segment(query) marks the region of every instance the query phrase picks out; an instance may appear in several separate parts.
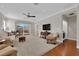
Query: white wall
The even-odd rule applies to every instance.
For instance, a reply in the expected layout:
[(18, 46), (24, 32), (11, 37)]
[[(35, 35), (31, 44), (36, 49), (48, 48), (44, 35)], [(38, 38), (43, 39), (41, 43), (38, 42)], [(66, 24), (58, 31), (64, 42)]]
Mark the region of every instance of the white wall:
[(77, 38), (77, 26), (76, 28), (77, 24), (77, 20), (76, 15), (70, 16), (71, 15), (67, 16), (65, 14), (64, 20), (63, 18), (64, 23), (63, 26), (63, 30), (64, 30), (66, 34), (66, 38), (73, 38), (75, 41)]
[(42, 25), (45, 24), (51, 24), (51, 28), (50, 32), (53, 33), (59, 33), (60, 35), (60, 40), (62, 40), (62, 23), (63, 25), (62, 20), (62, 13), (58, 13), (60, 14), (57, 14), (53, 16), (47, 18), (39, 22), (38, 23), (38, 29), (39, 35), (40, 37), (40, 32), (44, 30), (42, 30)]
[(15, 31), (15, 21), (11, 19), (7, 19), (6, 22), (6, 27), (7, 27), (10, 29), (7, 31), (12, 32), (10, 31)]
[(77, 21), (76, 16), (72, 16), (71, 18), (70, 16), (67, 20), (68, 26), (68, 33), (67, 37), (69, 38), (73, 38), (75, 40), (78, 38), (76, 37), (77, 35), (77, 26), (76, 28), (77, 24), (76, 19)]
[[(62, 12), (58, 13), (40, 21), (37, 23), (38, 29), (37, 29), (37, 33), (39, 33), (39, 36), (40, 36), (40, 32), (44, 30), (42, 30), (42, 26), (43, 24), (51, 24), (51, 31), (50, 31), (51, 33), (56, 33), (56, 32), (60, 34), (60, 40), (64, 40), (62, 39), (63, 38), (63, 14), (67, 12), (73, 11), (77, 9), (75, 7), (71, 9), (69, 9)], [(79, 35), (76, 35), (79, 36)], [(77, 26), (77, 27), (79, 27)], [(79, 29), (78, 30), (79, 31)], [(78, 20), (79, 21), (79, 20)], [(78, 24), (79, 25), (79, 24)], [(79, 33), (78, 33), (79, 34)], [(79, 37), (78, 38), (79, 38)], [(76, 40), (76, 39), (75, 40)]]
[(77, 9), (77, 48), (79, 48), (79, 6)]
[(31, 23), (31, 35), (35, 36), (35, 24), (33, 23)]
[(1, 12), (0, 14), (0, 30), (3, 30), (3, 22), (4, 16)]
[(65, 38), (67, 38), (67, 28), (68, 24), (67, 26), (67, 21), (63, 20), (63, 32), (65, 32)]
[[(0, 28), (2, 31), (4, 27), (5, 28), (8, 27), (9, 29), (9, 31), (15, 30), (15, 23), (14, 19), (10, 19), (6, 17), (1, 13), (0, 14)], [(4, 26), (4, 22), (5, 20), (5, 24)]]

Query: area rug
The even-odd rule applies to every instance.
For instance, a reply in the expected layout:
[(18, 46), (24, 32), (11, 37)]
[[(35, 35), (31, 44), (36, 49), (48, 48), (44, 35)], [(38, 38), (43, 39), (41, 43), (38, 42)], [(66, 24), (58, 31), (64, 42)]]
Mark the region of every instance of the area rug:
[(54, 44), (56, 45), (52, 44), (47, 44), (47, 41), (44, 39), (40, 38), (36, 36), (28, 35), (24, 36), (26, 37), (26, 41), (24, 42), (19, 42), (18, 39), (15, 40), (13, 44), (14, 44), (14, 46), (17, 50), (18, 51), (17, 55), (20, 56), (40, 56), (47, 52), (48, 51), (54, 48), (60, 44), (61, 43)]

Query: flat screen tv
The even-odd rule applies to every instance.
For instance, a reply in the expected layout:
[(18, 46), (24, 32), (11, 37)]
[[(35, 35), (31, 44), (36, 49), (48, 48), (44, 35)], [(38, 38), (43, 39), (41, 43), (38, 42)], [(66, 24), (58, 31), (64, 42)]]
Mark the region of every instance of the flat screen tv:
[(44, 24), (43, 26), (43, 30), (50, 30), (51, 29), (51, 25), (49, 24)]

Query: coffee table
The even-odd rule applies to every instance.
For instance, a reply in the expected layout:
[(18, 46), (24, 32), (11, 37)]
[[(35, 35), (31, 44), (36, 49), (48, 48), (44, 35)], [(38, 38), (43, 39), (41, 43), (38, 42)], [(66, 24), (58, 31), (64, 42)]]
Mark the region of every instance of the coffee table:
[(26, 37), (24, 36), (20, 36), (19, 38), (19, 42), (23, 42), (26, 41)]

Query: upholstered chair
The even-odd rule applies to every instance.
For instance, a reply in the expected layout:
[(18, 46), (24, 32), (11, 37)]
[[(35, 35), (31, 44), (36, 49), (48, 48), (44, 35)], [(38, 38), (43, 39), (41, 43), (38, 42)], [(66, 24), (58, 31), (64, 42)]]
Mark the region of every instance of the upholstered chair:
[(58, 34), (50, 34), (45, 38), (47, 39), (47, 43), (51, 43), (56, 44), (58, 42), (56, 41), (58, 37)]

